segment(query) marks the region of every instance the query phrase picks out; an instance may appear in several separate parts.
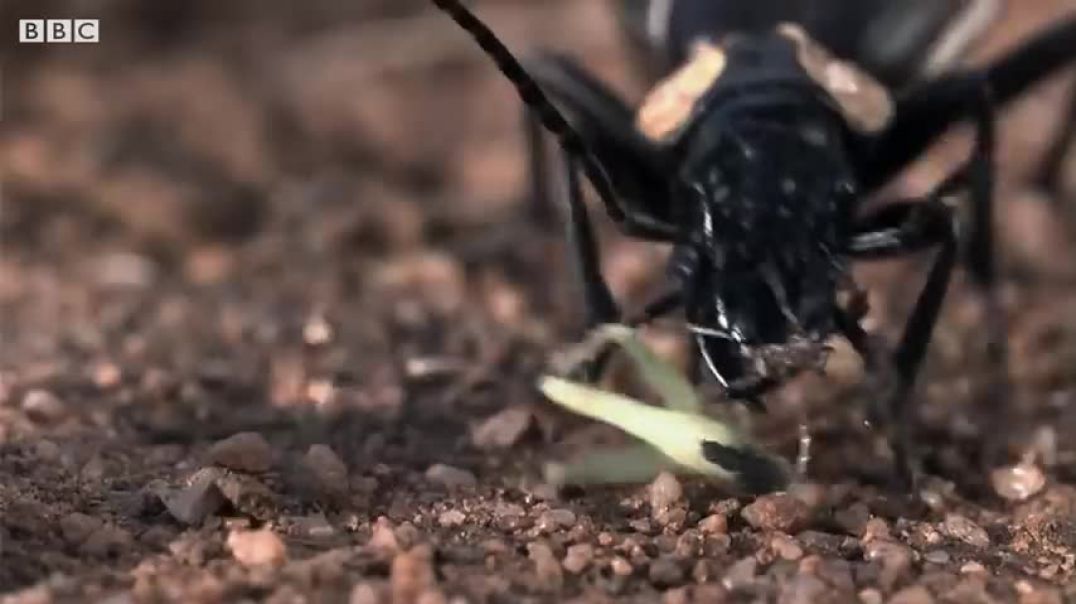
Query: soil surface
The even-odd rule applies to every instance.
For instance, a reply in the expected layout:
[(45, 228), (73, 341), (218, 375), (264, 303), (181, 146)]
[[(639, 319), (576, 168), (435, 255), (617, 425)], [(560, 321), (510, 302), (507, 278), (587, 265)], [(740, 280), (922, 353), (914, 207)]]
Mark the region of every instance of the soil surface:
[[(102, 19), (100, 45), (5, 45), (0, 165), (4, 170), (0, 238), (0, 595), (2, 602), (630, 602), (1064, 602), (1076, 596), (1076, 164), (1059, 195), (1040, 194), (1028, 183), (1073, 82), (1071, 72), (1038, 89), (1005, 112), (1000, 134), (998, 219), (1011, 380), (1007, 391), (988, 367), (982, 303), (958, 274), (916, 392), (915, 430), (925, 472), (915, 493), (889, 489), (891, 455), (882, 434), (863, 425), (869, 393), (857, 360), (838, 346), (825, 376), (803, 376), (768, 399), (769, 414), (746, 418), (775, 452), (795, 455), (799, 417), (807, 415), (813, 436), (810, 484), (756, 499), (736, 497), (716, 485), (662, 475), (653, 485), (556, 491), (540, 483), (542, 463), (620, 441), (618, 433), (557, 411), (533, 389), (549, 353), (578, 338), (581, 313), (562, 237), (528, 214), (518, 106), (510, 88), (448, 20), (420, 0), (336, 0), (161, 3), (137, 0), (87, 2), (4, 2), (0, 21), (13, 32), (17, 17), (84, 16)], [(634, 100), (643, 92), (604, 1), (488, 1), (477, 6), (514, 49), (549, 47), (573, 53)], [(930, 258), (864, 265), (856, 274), (871, 291), (870, 329), (894, 339)], [(665, 249), (624, 240), (603, 220), (604, 261), (616, 294), (636, 304), (659, 283)], [(1023, 35), (1071, 10), (1071, 0), (1020, 0), (973, 60), (995, 56)], [(922, 192), (960, 160), (967, 148), (966, 132), (956, 132), (892, 189)], [(682, 361), (681, 325), (672, 319), (647, 331), (649, 340)], [(980, 469), (989, 446), (1020, 465)]]

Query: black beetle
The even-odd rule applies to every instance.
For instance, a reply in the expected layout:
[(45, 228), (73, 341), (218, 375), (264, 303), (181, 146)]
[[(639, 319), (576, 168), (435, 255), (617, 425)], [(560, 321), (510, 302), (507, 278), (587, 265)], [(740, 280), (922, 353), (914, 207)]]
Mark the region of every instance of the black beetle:
[[(629, 236), (671, 244), (670, 287), (627, 322), (635, 325), (682, 307), (698, 357), (731, 398), (753, 401), (797, 371), (823, 362), (829, 336), (843, 334), (864, 357), (872, 375), (891, 378), (873, 407), (874, 417), (892, 428), (898, 477), (910, 484), (909, 394), (932, 334), (956, 262), (962, 257), (974, 282), (992, 302), (994, 275), (992, 221), (994, 110), (1076, 59), (1076, 12), (982, 69), (914, 73), (924, 60), (909, 43), (888, 55), (879, 52), (869, 70), (852, 59), (862, 56), (857, 36), (822, 20), (812, 23), (796, 6), (851, 6), (854, 2), (766, 0), (742, 1), (662, 0), (669, 15), (661, 52), (670, 69), (635, 112), (583, 69), (564, 57), (546, 56), (522, 66), (487, 27), (456, 0), (432, 0), (470, 34), (509, 78), (532, 116), (529, 130), (535, 171), (541, 173), (540, 128), (555, 134), (563, 151), (567, 181), (568, 232), (582, 279), (589, 326), (624, 320), (600, 271), (598, 250), (581, 192), (580, 170), (592, 184), (611, 218)], [(842, 289), (861, 300), (848, 272), (851, 260), (891, 257), (931, 248), (939, 250), (901, 339), (891, 351), (861, 328), (862, 303), (838, 304)], [(975, 124), (975, 146), (968, 160), (924, 198), (896, 200), (861, 216), (862, 201), (912, 161), (951, 126), (968, 119)], [(970, 200), (971, 224), (962, 225), (952, 204), (965, 197)], [(1001, 316), (991, 302), (993, 330), (1000, 335)], [(1002, 339), (995, 335), (996, 357), (1000, 362)], [(927, 37), (941, 35), (936, 23)], [(890, 3), (863, 2), (876, 8)]]

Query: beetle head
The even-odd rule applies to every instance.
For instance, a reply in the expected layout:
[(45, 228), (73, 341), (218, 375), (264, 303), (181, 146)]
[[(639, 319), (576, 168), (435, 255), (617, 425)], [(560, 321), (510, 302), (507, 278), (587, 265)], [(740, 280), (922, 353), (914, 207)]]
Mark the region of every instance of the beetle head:
[(724, 371), (735, 379), (741, 373), (783, 374), (822, 361), (825, 341), (834, 332), (838, 285), (846, 275), (842, 252), (855, 195), (853, 180), (836, 138), (827, 138), (822, 122), (812, 123), (809, 119), (789, 124), (740, 125), (734, 128), (700, 128), (699, 135), (705, 137), (687, 155), (679, 178), (682, 239), (671, 267), (684, 288), (687, 318), (712, 373)]

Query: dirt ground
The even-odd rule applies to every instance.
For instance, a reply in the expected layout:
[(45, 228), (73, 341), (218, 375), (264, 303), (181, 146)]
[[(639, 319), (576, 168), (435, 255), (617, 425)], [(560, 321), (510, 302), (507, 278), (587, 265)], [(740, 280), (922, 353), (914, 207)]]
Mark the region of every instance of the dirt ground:
[[(1007, 110), (1001, 131), (999, 211), (1012, 381), (1005, 409), (983, 409), (987, 375), (980, 303), (957, 279), (917, 392), (916, 428), (927, 474), (916, 494), (887, 489), (889, 449), (862, 421), (867, 394), (856, 361), (838, 353), (827, 377), (808, 376), (771, 397), (769, 414), (752, 422), (777, 452), (794, 455), (797, 418), (806, 410), (814, 436), (811, 484), (756, 500), (733, 497), (718, 486), (664, 477), (651, 486), (555, 491), (539, 481), (542, 463), (617, 441), (615, 432), (554, 410), (532, 387), (548, 353), (577, 336), (581, 316), (561, 236), (526, 223), (524, 162), (513, 93), (448, 20), (419, 0), (175, 2), (4, 2), (0, 22), (13, 31), (15, 18), (69, 15), (101, 18), (100, 45), (4, 45), (0, 221), (0, 595), (5, 602), (604, 602), (1076, 602), (1076, 177), (1076, 163), (1056, 200), (1026, 185), (1073, 80), (1070, 71)], [(632, 98), (642, 90), (622, 52), (608, 5), (600, 0), (486, 0), (478, 10), (518, 50), (542, 44), (574, 53)], [(870, 326), (893, 338), (926, 264), (919, 258), (863, 267), (858, 276), (872, 288)], [(607, 270), (617, 293), (637, 302), (659, 279), (664, 250), (625, 241), (603, 223)], [(1071, 0), (1020, 0), (976, 57), (994, 56), (1020, 36), (1072, 9)], [(960, 159), (967, 139), (958, 131), (896, 187), (922, 190)], [(994, 475), (978, 469), (984, 444), (1001, 444), (1024, 465)], [(676, 321), (652, 328), (650, 340), (679, 355)]]

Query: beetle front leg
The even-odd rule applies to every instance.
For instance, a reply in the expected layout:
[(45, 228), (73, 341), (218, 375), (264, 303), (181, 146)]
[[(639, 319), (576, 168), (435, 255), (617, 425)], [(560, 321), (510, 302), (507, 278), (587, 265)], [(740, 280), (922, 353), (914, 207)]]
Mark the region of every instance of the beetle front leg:
[[(531, 57), (525, 62), (528, 72), (545, 93), (561, 107), (574, 130), (599, 162), (611, 185), (610, 195), (598, 195), (607, 214), (625, 234), (654, 241), (671, 241), (677, 233), (664, 202), (668, 176), (664, 169), (664, 159), (659, 151), (635, 130), (633, 110), (606, 85), (568, 57), (546, 53)], [(536, 207), (535, 211), (540, 220), (550, 214), (547, 183), (536, 180), (544, 170), (539, 116), (532, 110), (526, 124), (528, 144), (531, 153), (532, 187), (536, 204), (546, 203), (546, 207)], [(577, 157), (580, 168), (587, 168), (583, 157)]]
[[(1007, 376), (1006, 322), (997, 293), (996, 278), (995, 237), (993, 219), (995, 117), (994, 96), (990, 81), (980, 75), (951, 80), (953, 86), (962, 88), (963, 104), (969, 108), (965, 111), (974, 119), (976, 129), (975, 146), (968, 161), (930, 195), (931, 199), (939, 200), (958, 190), (965, 190), (970, 198), (970, 217), (968, 234), (961, 238), (959, 253), (984, 304), (987, 339), (987, 361), (990, 365), (990, 383), (985, 397), (989, 415), (999, 421), (1006, 408), (1005, 404), (1009, 386)], [(880, 252), (884, 255), (901, 249), (885, 242), (885, 237), (878, 238), (887, 229), (875, 229), (875, 232), (862, 233), (853, 244), (853, 253), (862, 256)], [(901, 236), (905, 238), (904, 246), (923, 245), (922, 241), (914, 242), (909, 239), (923, 235), (905, 231)], [(990, 465), (998, 456), (998, 451), (990, 450), (983, 458)], [(881, 245), (882, 250), (871, 250), (874, 245)], [(894, 211), (899, 215), (902, 206), (898, 205)], [(885, 251), (888, 246), (895, 249)]]
[(914, 486), (915, 467), (911, 429), (915, 409), (911, 404), (911, 393), (940, 313), (957, 257), (957, 229), (951, 209), (933, 199), (925, 203), (903, 203), (885, 210), (887, 217), (893, 221), (887, 229), (873, 223), (871, 230), (861, 233), (854, 239), (851, 254), (863, 258), (888, 257), (918, 251), (929, 244), (941, 245), (924, 286), (918, 297), (900, 340), (886, 362), (878, 344), (853, 322), (845, 321), (842, 326), (850, 340), (875, 373), (892, 371), (893, 384), (887, 384), (881, 401), (874, 402), (874, 417), (881, 416), (891, 431), (891, 444), (895, 458), (897, 477), (903, 487)]

